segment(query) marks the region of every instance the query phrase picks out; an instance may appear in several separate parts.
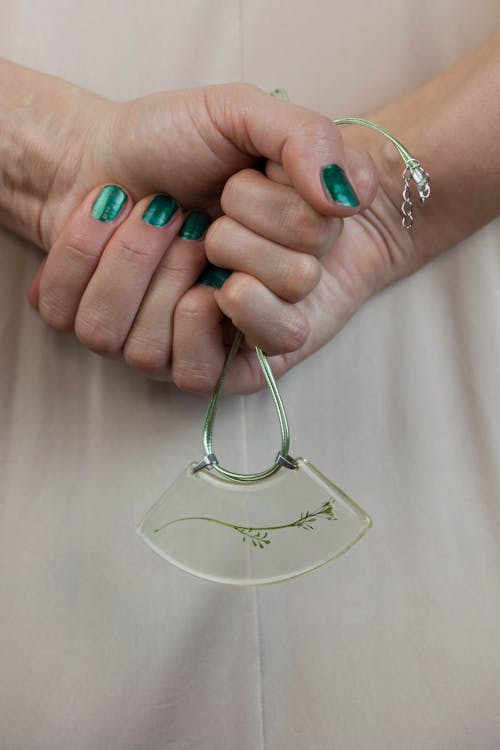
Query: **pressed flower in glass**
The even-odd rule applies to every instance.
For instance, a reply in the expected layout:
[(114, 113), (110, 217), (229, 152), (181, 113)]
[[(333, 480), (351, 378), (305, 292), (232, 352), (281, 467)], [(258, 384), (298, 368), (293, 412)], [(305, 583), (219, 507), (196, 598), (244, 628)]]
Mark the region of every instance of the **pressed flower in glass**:
[(143, 539), (165, 559), (192, 574), (215, 581), (233, 584), (265, 584), (292, 578), (314, 569), (339, 556), (355, 544), (372, 524), (369, 515), (305, 459), (296, 459), (296, 469), (282, 468), (270, 477), (252, 483), (235, 483), (206, 468), (194, 473), (195, 464), (187, 467), (142, 520), (138, 530)]

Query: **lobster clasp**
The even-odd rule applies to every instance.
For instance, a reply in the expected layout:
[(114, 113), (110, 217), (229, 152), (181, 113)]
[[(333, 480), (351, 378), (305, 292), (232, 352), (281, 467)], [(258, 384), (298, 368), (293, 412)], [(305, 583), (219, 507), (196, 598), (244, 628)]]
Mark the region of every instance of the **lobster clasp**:
[(415, 160), (407, 165), (410, 172), (411, 177), (415, 183), (417, 188), (421, 204), (423, 205), (425, 201), (430, 195), (430, 174), (425, 171), (421, 166), (419, 162)]

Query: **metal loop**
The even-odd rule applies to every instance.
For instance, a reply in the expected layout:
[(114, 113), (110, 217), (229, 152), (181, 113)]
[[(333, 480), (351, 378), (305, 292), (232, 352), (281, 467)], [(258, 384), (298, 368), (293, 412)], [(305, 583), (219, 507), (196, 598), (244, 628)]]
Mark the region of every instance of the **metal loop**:
[(217, 458), (216, 458), (215, 454), (211, 453), (205, 456), (200, 462), (193, 467), (192, 473), (196, 473), (201, 470), (205, 468), (210, 469), (214, 466), (218, 464)]
[(193, 469), (193, 473), (205, 468), (214, 471), (235, 482), (247, 483), (259, 481), (272, 475), (282, 467), (293, 469), (297, 468), (295, 462), (288, 454), (290, 439), (288, 423), (283, 403), (270, 365), (267, 357), (260, 348), (255, 349), (260, 365), (273, 399), (279, 422), (281, 435), (281, 447), (273, 464), (266, 470), (251, 474), (244, 474), (231, 471), (221, 466), (212, 450), (212, 439), (217, 407), (225, 378), (236, 356), (243, 337), (242, 333), (238, 331), (229, 352), (208, 408), (203, 431), (203, 442), (206, 453), (205, 457)]
[(280, 453), (278, 453), (275, 460), (279, 465), (293, 470), (297, 469), (297, 461), (289, 456), (284, 456)]

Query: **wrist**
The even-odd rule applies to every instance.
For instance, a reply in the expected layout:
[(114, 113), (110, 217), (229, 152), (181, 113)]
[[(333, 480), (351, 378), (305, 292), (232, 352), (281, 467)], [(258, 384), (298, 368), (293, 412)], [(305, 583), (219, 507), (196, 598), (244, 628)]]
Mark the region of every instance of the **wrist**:
[(79, 169), (86, 129), (85, 124), (86, 100), (99, 101), (100, 98), (61, 79), (34, 71), (0, 59), (0, 225), (31, 241), (47, 251), (50, 246), (49, 233), (43, 219), (46, 206), (54, 193), (63, 194), (71, 189)]

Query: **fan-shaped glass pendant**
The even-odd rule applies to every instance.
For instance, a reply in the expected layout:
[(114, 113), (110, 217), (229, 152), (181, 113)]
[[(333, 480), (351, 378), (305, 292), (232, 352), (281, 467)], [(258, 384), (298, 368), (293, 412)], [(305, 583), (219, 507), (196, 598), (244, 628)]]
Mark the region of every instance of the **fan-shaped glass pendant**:
[(138, 532), (147, 544), (168, 561), (187, 572), (212, 581), (241, 585), (273, 583), (295, 577), (312, 570), (339, 556), (350, 548), (370, 528), (371, 520), (365, 511), (305, 459), (293, 459), (288, 454), (290, 438), (285, 410), (267, 357), (260, 349), (256, 349), (258, 360), (272, 395), (281, 430), (281, 447), (273, 464), (267, 469), (255, 474), (239, 474), (221, 467), (212, 449), (212, 434), (218, 401), (224, 381), (238, 350), (243, 335), (238, 331), (208, 408), (203, 434), (206, 458), (187, 467), (139, 523)]
[(160, 555), (178, 567), (194, 575), (214, 581), (231, 584), (267, 584), (295, 577), (312, 570), (336, 558), (355, 544), (371, 526), (371, 519), (360, 507), (305, 459), (295, 459), (296, 469), (282, 467), (267, 479), (238, 484), (206, 468), (195, 472), (196, 464), (187, 467), (140, 522), (138, 534)]

